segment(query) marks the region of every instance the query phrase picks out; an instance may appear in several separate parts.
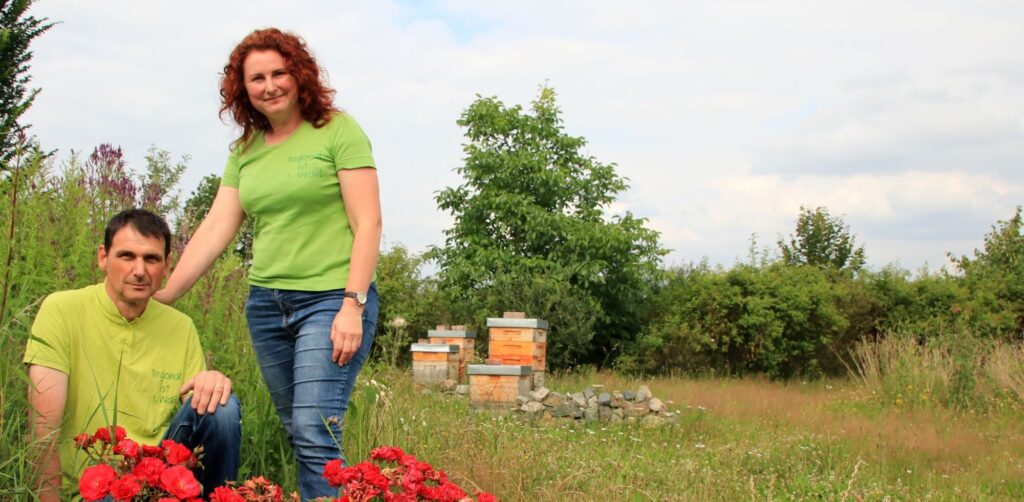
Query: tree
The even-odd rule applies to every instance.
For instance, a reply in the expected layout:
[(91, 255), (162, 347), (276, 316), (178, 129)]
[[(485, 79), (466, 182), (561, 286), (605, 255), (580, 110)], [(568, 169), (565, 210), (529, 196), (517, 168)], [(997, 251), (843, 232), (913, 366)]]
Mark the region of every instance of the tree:
[[(645, 220), (629, 214), (608, 216), (605, 212), (617, 194), (627, 188), (627, 182), (615, 173), (615, 164), (603, 164), (582, 152), (586, 139), (565, 134), (553, 89), (543, 87), (528, 113), (518, 105), (509, 108), (493, 97), (480, 97), (463, 112), (458, 124), (466, 129), (464, 165), (456, 170), (464, 177), (464, 184), (442, 190), (436, 197), (439, 208), (454, 215), (454, 225), (446, 231), (445, 247), (431, 249), (430, 255), (440, 266), (441, 289), (463, 302), (475, 303), (477, 320), (481, 309), (489, 309), (492, 316), (501, 310), (521, 310), (521, 291), (528, 289), (552, 299), (530, 299), (537, 311), (526, 312), (535, 317), (560, 317), (559, 304), (577, 311), (583, 306), (594, 306), (587, 316), (595, 324), (583, 334), (577, 330), (571, 339), (558, 337), (559, 328), (568, 333), (573, 327), (552, 325), (548, 349), (549, 359), (565, 365), (582, 362), (604, 362), (620, 348), (621, 342), (637, 335), (639, 320), (664, 251), (659, 245), (657, 232), (644, 227)], [(555, 295), (568, 296), (568, 304), (556, 300)]]
[(28, 49), (31, 41), (52, 27), (46, 18), (40, 19), (24, 15), (34, 0), (0, 0), (0, 171), (8, 170), (17, 148), (15, 139), (21, 136), (26, 126), (19, 123), (19, 118), (31, 105), (40, 89), (26, 89), (31, 79), (28, 74), (29, 64), (32, 54)]
[(781, 238), (777, 241), (785, 264), (793, 265), (809, 265), (821, 268), (854, 273), (862, 269), (865, 263), (865, 254), (863, 246), (856, 246), (855, 238), (841, 216), (832, 217), (826, 208), (818, 207), (812, 210), (801, 206), (795, 234), (791, 235), (788, 243)]
[[(196, 230), (211, 208), (221, 183), (221, 177), (212, 173), (203, 178), (197, 187), (190, 195), (185, 204), (182, 217), (179, 221), (176, 233), (176, 238), (182, 241), (182, 247)], [(234, 254), (241, 259), (246, 266), (250, 265), (252, 260), (253, 228), (251, 219), (245, 218), (233, 247)]]
[(962, 273), (964, 282), (970, 292), (970, 315), (978, 326), (991, 334), (1020, 340), (1024, 333), (1024, 236), (1021, 231), (1024, 226), (1021, 206), (1017, 206), (1014, 215), (1006, 221), (998, 221), (984, 239), (983, 249), (974, 251), (974, 257), (953, 258), (954, 263)]

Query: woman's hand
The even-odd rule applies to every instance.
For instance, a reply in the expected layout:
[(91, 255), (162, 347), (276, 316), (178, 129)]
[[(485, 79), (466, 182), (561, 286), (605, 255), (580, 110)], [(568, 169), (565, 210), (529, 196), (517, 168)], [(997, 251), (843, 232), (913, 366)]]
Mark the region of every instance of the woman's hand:
[(331, 338), (333, 346), (332, 360), (340, 366), (347, 364), (356, 353), (361, 345), (363, 332), (362, 327), (362, 307), (358, 306), (350, 299), (346, 298), (342, 308), (334, 318), (331, 330)]

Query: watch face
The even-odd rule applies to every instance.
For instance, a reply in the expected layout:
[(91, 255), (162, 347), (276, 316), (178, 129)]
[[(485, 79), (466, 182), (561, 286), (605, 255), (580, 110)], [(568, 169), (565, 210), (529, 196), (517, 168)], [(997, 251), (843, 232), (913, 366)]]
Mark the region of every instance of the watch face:
[(363, 305), (366, 303), (368, 298), (366, 294), (362, 293), (356, 293), (356, 301), (359, 305)]

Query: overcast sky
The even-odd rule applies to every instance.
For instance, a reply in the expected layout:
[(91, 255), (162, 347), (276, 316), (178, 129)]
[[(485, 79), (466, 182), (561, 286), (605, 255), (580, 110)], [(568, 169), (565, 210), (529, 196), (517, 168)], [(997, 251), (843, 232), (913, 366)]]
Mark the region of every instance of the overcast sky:
[(1024, 3), (1017, 1), (653, 1), (649, 2), (547, 1), (365, 1), (107, 1), (38, 0), (31, 13), (60, 23), (33, 43), (32, 85), (43, 89), (25, 119), (46, 148), (59, 150), (61, 159), (105, 142), (121, 146), (137, 170), (150, 144), (191, 158), (182, 188), (186, 196), (204, 175), (222, 173), (228, 144), (238, 132), (218, 119), (218, 76), (231, 49), (252, 29), (275, 26), (304, 36), (338, 90), (337, 104), (357, 118), (371, 137), (381, 179), (386, 243), (402, 242), (417, 252), (442, 241), (451, 217), (435, 209), (434, 192), (461, 182), (453, 169), (461, 164), (462, 132), (454, 122), (477, 95), (496, 96), (507, 104), (528, 104), (545, 81), (557, 91), (568, 133), (587, 138), (589, 155), (614, 164), (631, 185), (612, 209), (648, 218), (670, 251), (668, 266), (706, 259), (727, 266), (745, 258), (752, 233), (764, 247), (791, 233), (800, 206), (823, 206), (844, 217), (865, 247), (872, 269), (895, 263), (907, 269), (948, 264), (947, 253), (970, 254), (997, 220), (1008, 218), (1024, 200)]

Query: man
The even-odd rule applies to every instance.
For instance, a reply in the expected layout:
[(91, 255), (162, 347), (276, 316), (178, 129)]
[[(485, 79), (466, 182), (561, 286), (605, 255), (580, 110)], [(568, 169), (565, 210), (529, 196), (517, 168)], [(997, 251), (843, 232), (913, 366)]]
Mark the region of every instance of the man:
[(30, 428), (39, 438), (51, 437), (40, 460), (40, 500), (60, 500), (62, 479), (67, 490), (75, 491), (87, 458), (70, 440), (77, 434), (116, 424), (125, 428), (128, 436), (140, 444), (157, 444), (163, 439), (172, 439), (189, 447), (204, 446), (203, 468), (196, 473), (206, 493), (236, 476), (239, 461), (240, 431), (240, 405), (231, 392), (231, 381), (218, 371), (207, 370), (195, 326), (187, 316), (150, 298), (160, 287), (169, 269), (170, 231), (164, 219), (146, 210), (130, 209), (115, 216), (106, 227), (104, 241), (97, 254), (99, 267), (106, 273), (102, 284), (51, 294), (44, 300), (33, 324), (24, 359), (29, 375)]

